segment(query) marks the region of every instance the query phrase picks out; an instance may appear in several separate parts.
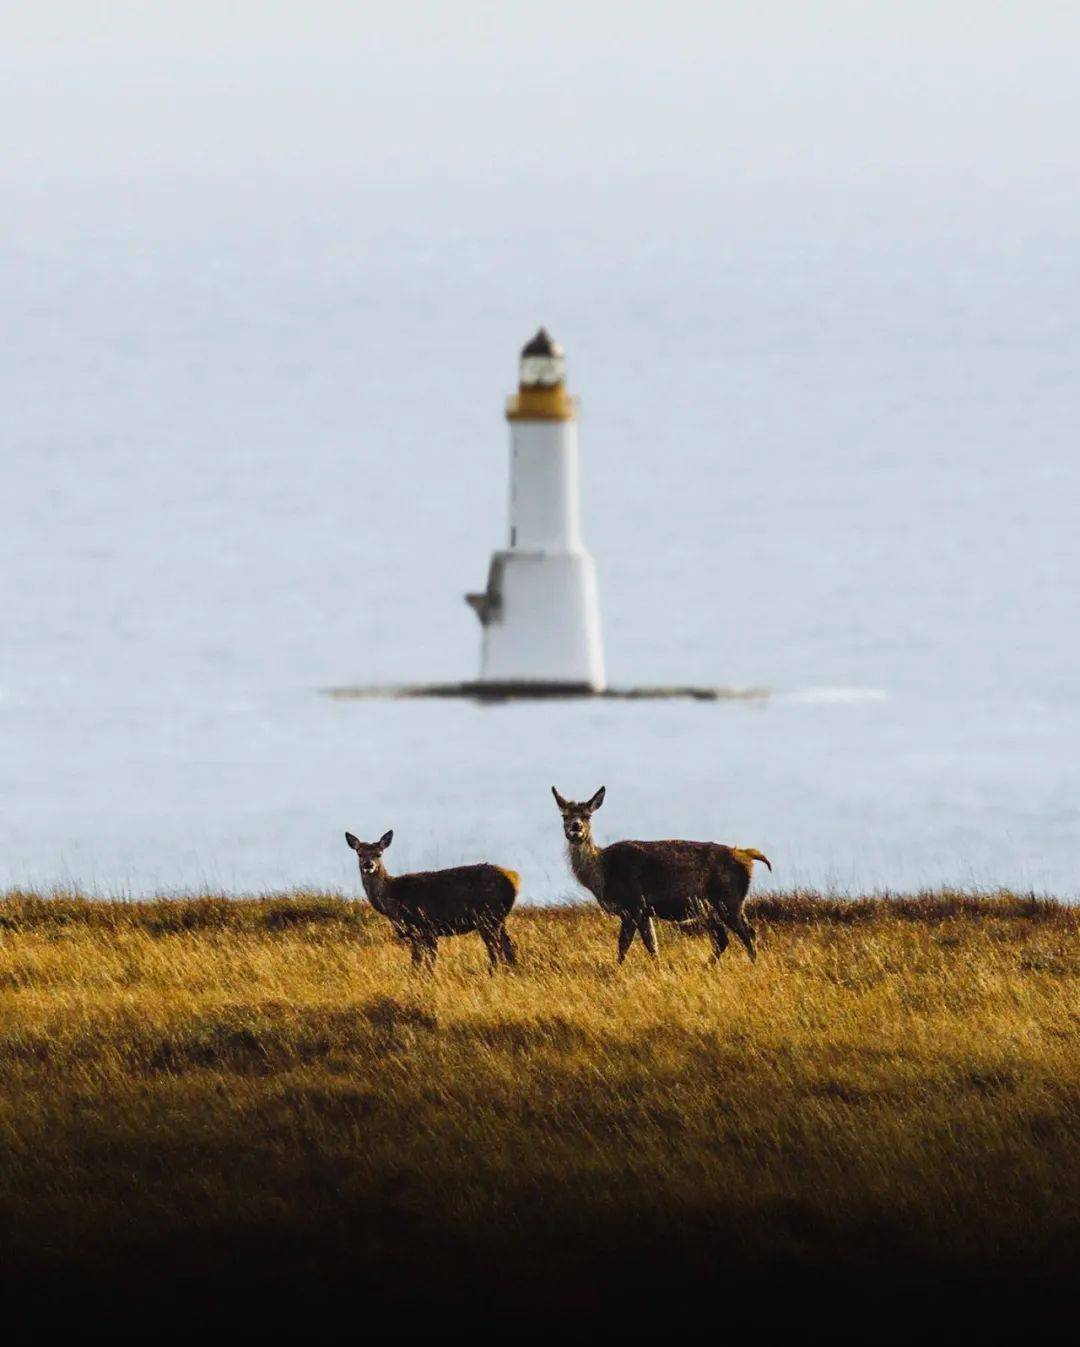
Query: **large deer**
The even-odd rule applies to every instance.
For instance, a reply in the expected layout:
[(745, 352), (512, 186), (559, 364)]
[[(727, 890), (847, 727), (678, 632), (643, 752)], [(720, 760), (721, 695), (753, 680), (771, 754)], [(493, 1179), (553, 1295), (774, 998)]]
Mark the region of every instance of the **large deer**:
[(364, 843), (346, 831), (346, 843), (357, 853), (363, 889), (374, 909), (391, 921), (396, 936), (410, 945), (413, 965), (433, 970), (437, 957), (437, 944), (439, 937), (476, 932), (480, 934), (488, 953), (492, 973), (500, 963), (512, 966), (516, 963), (516, 948), (504, 924), (518, 894), (520, 883), (518, 873), (487, 863), (395, 876), (388, 874), (382, 859), (394, 836), (391, 829), (375, 843)]
[(593, 893), (604, 911), (620, 918), (618, 961), (621, 965), (636, 934), (651, 956), (658, 954), (654, 918), (708, 931), (716, 961), (727, 947), (729, 929), (742, 942), (752, 960), (756, 958), (755, 933), (742, 911), (755, 860), (773, 868), (767, 858), (755, 849), (677, 840), (651, 841), (620, 841), (600, 849), (592, 838), (592, 816), (605, 799), (603, 786), (586, 802), (566, 801), (553, 786), (552, 792), (561, 813), (571, 867), (577, 880)]

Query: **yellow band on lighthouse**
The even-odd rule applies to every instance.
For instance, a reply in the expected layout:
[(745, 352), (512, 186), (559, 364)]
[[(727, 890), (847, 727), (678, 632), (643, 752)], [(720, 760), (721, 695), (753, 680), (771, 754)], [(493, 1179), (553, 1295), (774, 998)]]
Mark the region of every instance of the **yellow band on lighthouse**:
[(576, 419), (576, 402), (567, 392), (563, 384), (553, 386), (521, 385), (517, 393), (507, 398), (506, 417), (509, 422), (524, 420), (565, 421)]

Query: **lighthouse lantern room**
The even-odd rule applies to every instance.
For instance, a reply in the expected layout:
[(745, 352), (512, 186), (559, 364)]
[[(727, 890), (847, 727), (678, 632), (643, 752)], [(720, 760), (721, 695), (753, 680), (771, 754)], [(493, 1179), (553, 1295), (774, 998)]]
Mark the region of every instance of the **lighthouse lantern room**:
[(581, 543), (576, 406), (565, 387), (565, 353), (543, 328), (522, 348), (518, 392), (509, 398), (506, 413), (510, 428), (509, 546), (492, 555), (486, 591), (465, 596), (482, 621), (483, 639), (480, 683), (524, 691), (601, 691), (606, 686), (594, 562)]

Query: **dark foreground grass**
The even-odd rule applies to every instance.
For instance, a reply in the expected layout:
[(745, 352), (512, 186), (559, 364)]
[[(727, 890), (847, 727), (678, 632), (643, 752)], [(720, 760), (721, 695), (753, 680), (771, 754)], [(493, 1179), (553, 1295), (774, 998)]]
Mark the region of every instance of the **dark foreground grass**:
[(329, 1306), (545, 1316), (625, 1313), (662, 1322), (723, 1307), (771, 1314), (963, 1308), (970, 1318), (1021, 1311), (1030, 1322), (1062, 1312), (1074, 1287), (1080, 1231), (1080, 912), (1048, 901), (941, 894), (876, 901), (773, 897), (755, 906), (762, 951), (756, 966), (732, 948), (718, 970), (705, 966), (705, 941), (668, 933), (655, 967), (638, 949), (616, 970), (612, 924), (593, 907), (521, 911), (511, 919), (523, 966), (492, 979), (476, 937), (444, 942), (439, 974), (423, 981), (369, 908), (323, 895), (118, 903), (12, 894), (0, 903), (0, 1276), (12, 1307), (251, 1308), (272, 1313)]

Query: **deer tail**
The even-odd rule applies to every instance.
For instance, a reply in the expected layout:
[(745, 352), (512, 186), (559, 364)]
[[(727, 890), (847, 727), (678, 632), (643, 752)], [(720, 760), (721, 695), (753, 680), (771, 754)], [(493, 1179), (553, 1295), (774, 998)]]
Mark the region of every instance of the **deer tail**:
[(734, 848), (735, 855), (746, 865), (748, 869), (752, 869), (752, 865), (753, 861), (758, 861), (765, 864), (771, 873), (772, 865), (768, 858), (760, 851), (753, 848)]
[(495, 867), (510, 883), (516, 897), (520, 889), (520, 875), (515, 871), (499, 866)]

